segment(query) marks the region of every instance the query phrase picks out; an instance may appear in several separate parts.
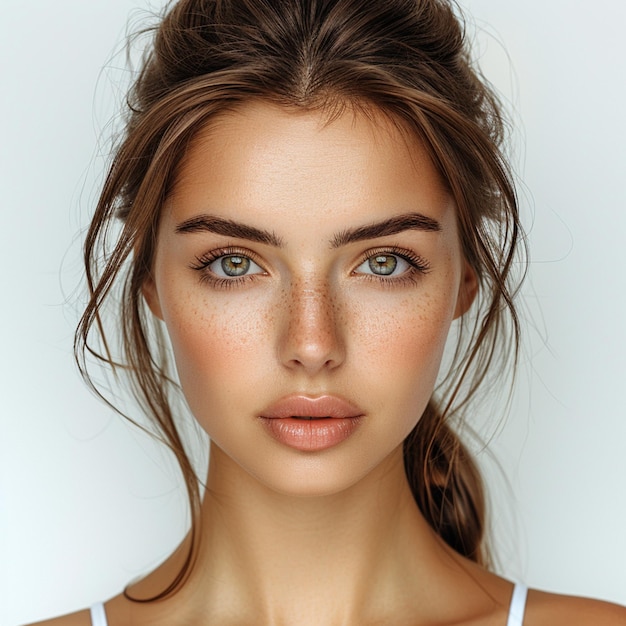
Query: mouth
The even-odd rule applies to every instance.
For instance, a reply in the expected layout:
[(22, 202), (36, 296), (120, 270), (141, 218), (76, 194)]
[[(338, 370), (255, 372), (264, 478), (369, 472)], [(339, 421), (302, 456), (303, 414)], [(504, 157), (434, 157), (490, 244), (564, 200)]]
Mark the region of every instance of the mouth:
[(280, 399), (262, 411), (260, 417), (270, 419), (279, 419), (290, 418), (308, 420), (331, 419), (342, 419), (360, 417), (365, 413), (354, 404), (338, 396), (327, 395), (316, 397), (311, 397), (304, 395), (294, 394)]
[(259, 416), (270, 435), (279, 442), (287, 446), (303, 452), (314, 452), (324, 450), (335, 446), (349, 438), (356, 431), (365, 414), (360, 408), (344, 399), (336, 396), (322, 396), (313, 398), (302, 395), (292, 395), (281, 399), (262, 411)]
[(333, 419), (328, 416), (319, 417), (307, 416), (297, 416), (293, 415), (295, 416), (290, 416), (294, 419), (309, 420), (318, 420)]

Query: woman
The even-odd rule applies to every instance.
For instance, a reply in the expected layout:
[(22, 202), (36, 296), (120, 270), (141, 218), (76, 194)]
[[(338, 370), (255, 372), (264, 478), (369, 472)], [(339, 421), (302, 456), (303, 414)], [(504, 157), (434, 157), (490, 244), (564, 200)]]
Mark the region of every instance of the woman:
[[(501, 122), (496, 100), (471, 68), (459, 23), (448, 3), (437, 1), (182, 1), (172, 5), (157, 31), (154, 47), (130, 95), (131, 114), (87, 237), (86, 259), (91, 298), (77, 334), (77, 352), (86, 377), (86, 351), (128, 375), (135, 395), (179, 461), (188, 486), (193, 522), (189, 537), (162, 566), (102, 606), (46, 623), (65, 625), (192, 624), (626, 624), (625, 610), (608, 604), (527, 591), (493, 574), (484, 540), (485, 516), (480, 475), (455, 430), (480, 383), (518, 346), (514, 262), (520, 236), (515, 194), (500, 150)], [(209, 470), (202, 499), (177, 423), (174, 380), (179, 380), (187, 405), (211, 439)], [(105, 308), (120, 301), (121, 355), (106, 330)], [(124, 226), (111, 249), (106, 238), (118, 217)], [(449, 335), (454, 354), (439, 371)], [(168, 361), (167, 335), (177, 372)]]

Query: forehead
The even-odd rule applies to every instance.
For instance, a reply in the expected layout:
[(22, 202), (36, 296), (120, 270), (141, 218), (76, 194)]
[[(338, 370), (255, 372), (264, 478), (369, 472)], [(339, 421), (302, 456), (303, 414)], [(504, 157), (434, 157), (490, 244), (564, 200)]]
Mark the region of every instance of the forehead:
[(382, 213), (418, 211), (439, 220), (452, 201), (421, 141), (380, 112), (347, 108), (338, 115), (330, 117), (326, 112), (293, 110), (262, 102), (252, 102), (216, 116), (193, 138), (179, 168), (166, 209), (177, 219), (185, 219), (190, 211), (206, 211), (229, 218), (233, 212), (252, 220), (293, 221), (304, 216), (339, 221), (344, 217), (360, 217), (363, 221), (379, 219)]

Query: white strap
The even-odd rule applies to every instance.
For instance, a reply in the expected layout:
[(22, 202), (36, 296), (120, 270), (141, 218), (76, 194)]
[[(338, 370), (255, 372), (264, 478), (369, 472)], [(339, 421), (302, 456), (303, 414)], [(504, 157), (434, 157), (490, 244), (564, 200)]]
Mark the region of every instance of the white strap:
[(524, 615), (528, 590), (526, 586), (521, 584), (516, 584), (512, 595), (507, 626), (523, 626)]
[(92, 626), (108, 626), (107, 621), (104, 605), (103, 603), (98, 603), (91, 606), (90, 610), (91, 616)]

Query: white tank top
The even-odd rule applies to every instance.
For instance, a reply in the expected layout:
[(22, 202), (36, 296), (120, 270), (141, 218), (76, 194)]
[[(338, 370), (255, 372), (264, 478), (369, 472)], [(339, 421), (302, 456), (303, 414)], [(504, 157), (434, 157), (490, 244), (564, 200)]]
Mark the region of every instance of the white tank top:
[[(527, 591), (527, 587), (517, 583), (514, 588), (511, 600), (507, 624), (506, 626), (523, 626), (523, 622), (526, 603)], [(108, 626), (104, 606), (101, 602), (90, 607), (92, 626)]]

